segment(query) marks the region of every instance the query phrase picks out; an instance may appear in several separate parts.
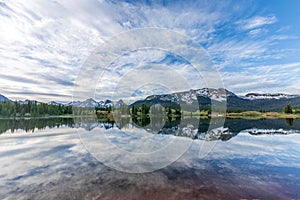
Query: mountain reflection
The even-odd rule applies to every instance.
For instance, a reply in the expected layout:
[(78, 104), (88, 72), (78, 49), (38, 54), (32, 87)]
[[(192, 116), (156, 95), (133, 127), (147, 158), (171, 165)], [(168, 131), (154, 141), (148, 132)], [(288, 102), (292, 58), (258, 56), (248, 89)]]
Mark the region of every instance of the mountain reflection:
[(4, 133), (8, 132), (13, 133), (17, 131), (34, 132), (37, 130), (49, 128), (61, 128), (65, 127), (70, 128), (83, 128), (89, 131), (95, 128), (100, 128), (104, 130), (113, 128), (123, 130), (125, 131), (131, 128), (136, 128), (143, 129), (152, 134), (159, 134), (172, 135), (180, 137), (188, 137), (195, 140), (219, 140), (226, 141), (239, 134), (240, 132), (245, 131), (252, 135), (271, 134), (283, 134), (300, 133), (300, 121), (297, 119), (257, 119), (253, 120), (239, 119), (226, 119), (224, 125), (221, 127), (210, 128), (211, 119), (205, 118), (192, 118), (170, 117), (162, 117), (157, 116), (153, 117), (122, 117), (113, 120), (109, 119), (81, 118), (40, 118), (18, 119), (1, 119), (0, 128), (0, 133)]

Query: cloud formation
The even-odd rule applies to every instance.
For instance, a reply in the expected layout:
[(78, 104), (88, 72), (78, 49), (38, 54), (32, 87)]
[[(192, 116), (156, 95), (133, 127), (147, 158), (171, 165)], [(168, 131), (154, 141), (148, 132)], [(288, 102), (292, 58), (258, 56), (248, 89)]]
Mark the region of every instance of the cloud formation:
[(244, 30), (248, 30), (253, 29), (267, 25), (273, 24), (277, 22), (277, 20), (276, 16), (255, 16), (255, 17), (245, 20), (243, 20), (237, 23), (242, 26), (240, 27)]
[[(13, 99), (19, 99), (30, 98), (42, 101), (61, 100), (66, 101), (71, 100), (76, 79), (81, 67), (96, 48), (111, 37), (128, 30), (147, 27), (156, 27), (172, 29), (193, 39), (203, 46), (209, 53), (214, 64), (220, 69), (225, 85), (234, 91), (241, 93), (256, 90), (267, 92), (271, 91), (300, 92), (294, 81), (286, 80), (283, 84), (275, 69), (268, 72), (270, 76), (260, 79), (254, 70), (247, 70), (250, 66), (258, 69), (265, 65), (275, 65), (275, 61), (286, 66), (299, 61), (285, 59), (290, 53), (298, 50), (289, 49), (281, 44), (286, 41), (298, 41), (299, 39), (288, 34), (284, 26), (280, 24), (280, 19), (273, 12), (262, 12), (257, 9), (248, 9), (249, 3), (243, 2), (239, 3), (206, 1), (150, 1), (112, 1), (80, 0), (75, 2), (69, 1), (49, 1), (35, 0), (28, 2), (17, 0), (15, 1), (5, 1), (0, 3), (0, 35), (1, 39), (0, 46), (0, 73), (1, 93)], [(296, 72), (287, 74), (290, 80), (295, 80), (300, 74)], [(238, 82), (238, 77), (246, 77), (249, 82)], [(142, 56), (157, 56), (157, 62), (161, 60), (161, 55), (148, 55)], [(170, 63), (175, 67), (183, 66), (179, 63)], [(183, 68), (182, 73), (190, 73)], [(255, 84), (253, 80), (261, 80)], [(42, 93), (50, 95), (38, 96)], [(129, 63), (119, 63), (124, 66)], [(67, 97), (62, 99), (62, 95)]]

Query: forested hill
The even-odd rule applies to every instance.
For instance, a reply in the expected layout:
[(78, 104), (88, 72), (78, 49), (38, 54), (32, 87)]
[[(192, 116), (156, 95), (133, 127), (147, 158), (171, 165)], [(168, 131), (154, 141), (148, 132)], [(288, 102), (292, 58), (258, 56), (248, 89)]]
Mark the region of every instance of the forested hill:
[(58, 115), (63, 115), (72, 114), (72, 106), (58, 105), (53, 105), (45, 103), (39, 103), (36, 101), (29, 101), (26, 103), (22, 103), (22, 104), (16, 101), (15, 102), (7, 101), (1, 101), (0, 104), (0, 116), (3, 117), (8, 117), (37, 116)]

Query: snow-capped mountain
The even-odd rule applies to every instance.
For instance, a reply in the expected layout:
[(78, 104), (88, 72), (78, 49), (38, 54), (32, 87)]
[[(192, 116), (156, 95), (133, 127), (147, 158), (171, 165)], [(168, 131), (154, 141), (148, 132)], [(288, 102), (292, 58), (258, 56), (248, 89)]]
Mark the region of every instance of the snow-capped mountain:
[[(55, 101), (51, 101), (46, 104), (52, 105), (56, 105), (57, 106), (62, 105), (66, 106), (83, 107), (93, 107), (106, 108), (112, 106), (116, 106), (118, 107), (125, 103), (121, 100), (120, 100), (114, 104), (112, 100), (106, 99), (105, 101), (101, 101), (97, 102), (97, 101), (91, 98), (90, 98), (83, 101), (77, 101), (65, 103)], [(44, 102), (38, 102), (40, 101), (25, 99), (27, 100), (17, 100), (17, 103), (22, 104), (20, 105), (27, 104), (30, 102), (33, 103), (41, 104)], [(0, 94), (0, 102), (2, 102), (6, 101), (11, 103), (15, 102), (11, 100), (3, 95)]]
[(62, 105), (67, 105), (64, 103), (53, 101), (48, 102), (49, 105), (53, 105), (57, 106)]
[[(36, 102), (38, 105), (42, 103), (43, 102), (38, 102), (40, 101), (25, 99), (27, 100), (19, 100), (16, 102), (22, 105), (23, 104), (28, 104), (29, 102), (34, 103)], [(6, 101), (12, 103), (15, 101), (11, 100), (8, 98), (0, 94), (0, 102)]]
[(84, 100), (86, 101), (76, 101), (67, 103), (68, 106), (81, 107), (98, 107), (98, 102), (91, 98), (88, 99)]
[(81, 101), (80, 107), (98, 107), (98, 101), (97, 103), (94, 99), (90, 98), (86, 100), (82, 102)]
[(102, 108), (106, 108), (112, 106), (113, 106), (113, 102), (112, 101), (107, 99), (108, 100), (102, 101), (99, 102), (97, 107)]
[(183, 101), (189, 102), (191, 99), (196, 100), (197, 100), (197, 95), (198, 97), (200, 96), (212, 99), (213, 100), (221, 102), (226, 100), (228, 96), (236, 96), (235, 94), (227, 90), (219, 88), (220, 89), (205, 88), (201, 88), (203, 89), (191, 90), (187, 93), (188, 92), (183, 92), (181, 98), (182, 102)]
[(292, 95), (280, 93), (274, 94), (267, 94), (253, 93), (249, 93), (244, 96), (242, 96), (242, 98), (249, 99), (249, 100), (264, 99), (287, 99), (299, 97), (299, 95)]
[(204, 88), (202, 89), (192, 90), (169, 94), (157, 95), (153, 95), (149, 96), (143, 100), (137, 101), (131, 105), (137, 106), (141, 106), (144, 102), (150, 106), (157, 104), (164, 106), (190, 111), (195, 111), (195, 109), (206, 109), (211, 108), (212, 102), (213, 101), (215, 102), (214, 106), (220, 106), (220, 108), (224, 107), (224, 102), (226, 102), (226, 109), (234, 111), (253, 110), (260, 111), (258, 110), (273, 111), (282, 111), (285, 105), (289, 103), (296, 107), (300, 107), (300, 95), (274, 94), (258, 94), (252, 93), (245, 96), (238, 96), (231, 92), (225, 89), (220, 89)]
[[(111, 106), (115, 106), (114, 105), (113, 101), (112, 101), (108, 99), (104, 100), (106, 101), (101, 101), (97, 102), (97, 101), (91, 98), (88, 99), (84, 101), (78, 101), (70, 102), (66, 104), (65, 105), (77, 107), (94, 107), (103, 108), (107, 108)], [(121, 100), (120, 99), (117, 103), (121, 101), (124, 102)]]
[(125, 104), (123, 100), (120, 100), (118, 101), (113, 105), (117, 108), (121, 107), (120, 106)]
[(148, 101), (157, 99), (158, 98), (162, 101), (169, 101), (178, 103), (183, 102), (187, 104), (191, 104), (198, 101), (198, 98), (201, 97), (208, 98), (217, 101), (221, 102), (226, 101), (227, 96), (236, 96), (235, 94), (224, 89), (223, 89), (201, 88), (203, 89), (192, 90), (181, 92), (169, 94), (161, 95), (152, 95), (146, 98)]
[(75, 101), (67, 103), (66, 104), (67, 106), (71, 106), (80, 107), (81, 101)]

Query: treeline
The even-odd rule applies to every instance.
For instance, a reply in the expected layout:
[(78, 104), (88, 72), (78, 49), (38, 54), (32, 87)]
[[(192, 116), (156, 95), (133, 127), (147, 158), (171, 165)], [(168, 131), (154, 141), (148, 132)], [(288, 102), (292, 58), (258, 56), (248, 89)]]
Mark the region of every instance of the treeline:
[(289, 114), (300, 114), (300, 109), (294, 109), (291, 104), (287, 104), (284, 108), (284, 111), (283, 109), (284, 113)]
[(94, 108), (94, 112), (90, 107), (90, 110), (86, 109), (84, 113), (81, 109), (79, 112), (75, 111), (74, 109), (74, 113), (78, 113), (92, 114), (95, 112), (98, 115), (102, 117), (107, 116), (113, 112), (116, 117), (117, 115), (146, 116), (146, 115), (159, 116), (164, 115), (173, 117), (180, 116), (187, 113), (203, 115), (207, 115), (211, 114), (211, 109), (204, 109), (198, 112), (192, 112), (183, 110), (179, 108), (173, 106), (173, 107), (162, 106), (158, 104), (151, 106), (145, 103), (141, 103), (143, 104), (133, 104), (130, 106), (124, 104), (116, 108), (116, 107), (97, 108), (97, 107)]
[[(283, 113), (288, 114), (300, 114), (300, 109), (298, 108), (292, 108), (294, 107), (290, 104), (288, 104), (283, 108), (282, 112), (283, 110)], [(237, 109), (235, 110), (231, 109), (227, 109), (227, 113), (240, 113), (250, 111), (252, 110), (248, 110), (244, 109), (245, 110)], [(264, 109), (258, 109), (260, 110), (256, 110), (261, 113), (265, 113), (268, 112)], [(278, 112), (280, 112), (279, 110)]]
[(169, 115), (167, 116), (174, 115), (181, 115), (181, 110), (179, 109), (172, 109), (169, 107), (164, 107), (159, 105), (155, 105), (151, 107), (148, 105), (144, 103), (140, 106), (136, 106), (132, 105), (131, 112), (132, 115), (150, 115), (148, 114), (155, 115)]
[(16, 117), (31, 116), (35, 117), (36, 116), (59, 115), (73, 114), (72, 113), (72, 106), (57, 105), (53, 105), (45, 103), (38, 103), (35, 101), (28, 101), (28, 103), (21, 104), (16, 101), (12, 103), (11, 102), (3, 101), (5, 102), (0, 102), (0, 116), (3, 117)]

